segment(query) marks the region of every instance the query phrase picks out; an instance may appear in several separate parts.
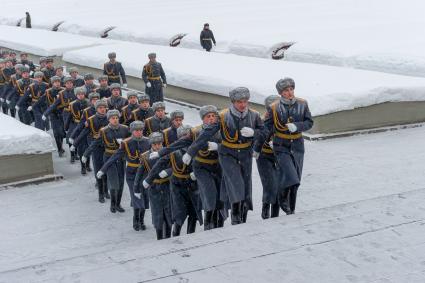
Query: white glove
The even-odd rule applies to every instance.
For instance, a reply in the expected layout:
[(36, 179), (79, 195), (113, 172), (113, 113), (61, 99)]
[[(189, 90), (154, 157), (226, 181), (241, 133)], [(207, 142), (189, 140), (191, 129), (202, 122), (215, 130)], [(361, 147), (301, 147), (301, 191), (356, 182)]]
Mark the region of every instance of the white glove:
[(190, 178), (194, 181), (196, 181), (197, 180), (195, 175), (194, 172), (191, 172), (190, 174)]
[(146, 85), (149, 89), (151, 86), (152, 86), (150, 82), (147, 82)]
[(145, 189), (149, 188), (150, 184), (149, 186), (149, 183), (148, 183), (144, 180), (142, 184), (144, 188), (147, 188)]
[(218, 147), (218, 144), (214, 142), (208, 142), (208, 150), (211, 151), (217, 151)]
[(287, 126), (288, 130), (292, 133), (297, 131), (297, 127), (296, 125), (292, 123), (289, 123), (285, 126)]
[(249, 127), (243, 127), (240, 131), (242, 136), (247, 137), (253, 137), (254, 135), (254, 129), (253, 129)]
[(4, 99), (2, 98), (0, 98), (0, 102), (4, 102)]
[(166, 88), (167, 86), (167, 84), (163, 84), (163, 88)]
[(258, 159), (260, 154), (259, 152), (254, 151), (252, 155), (254, 157), (252, 158)]
[(27, 111), (32, 111), (32, 106), (29, 106), (27, 109)]
[(139, 199), (141, 199), (141, 193), (134, 193), (134, 196)]
[(165, 178), (168, 177), (168, 173), (164, 170), (163, 170), (159, 173), (159, 177), (161, 178)]
[(98, 179), (101, 179), (104, 174), (105, 173), (99, 170), (96, 175), (97, 180)]
[(124, 88), (127, 88), (127, 84), (125, 82), (123, 85)]
[(152, 152), (151, 154), (150, 152), (149, 159), (155, 159), (159, 158), (159, 153), (157, 152)]
[(20, 108), (20, 107), (16, 105), (15, 108), (18, 112)]
[(117, 144), (121, 144), (122, 140), (123, 139), (119, 138), (115, 140), (119, 143)]
[(271, 148), (273, 149), (273, 141), (271, 141), (268, 143), (270, 147)]
[(6, 102), (9, 106), (10, 103), (10, 100), (6, 100)]
[(70, 151), (73, 152), (75, 151), (75, 147), (73, 144), (70, 148)]
[(44, 115), (42, 115), (42, 120), (45, 121), (46, 121), (47, 117)]
[(87, 161), (87, 157), (86, 156), (82, 156), (81, 159), (81, 160), (82, 163), (86, 163)]
[(187, 165), (189, 165), (191, 161), (192, 157), (187, 153), (185, 153), (182, 158), (183, 163)]
[(69, 138), (68, 140), (71, 145), (74, 143), (74, 139), (73, 138)]

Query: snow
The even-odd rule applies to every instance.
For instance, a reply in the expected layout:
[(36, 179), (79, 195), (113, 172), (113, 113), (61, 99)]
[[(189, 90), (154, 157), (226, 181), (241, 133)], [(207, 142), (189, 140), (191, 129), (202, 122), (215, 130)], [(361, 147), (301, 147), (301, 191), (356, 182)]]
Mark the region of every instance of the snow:
[(47, 133), (31, 126), (28, 126), (9, 116), (2, 113), (0, 113), (0, 156), (20, 154), (38, 154), (47, 153), (53, 151), (52, 137)]
[(147, 54), (151, 52), (157, 52), (157, 60), (161, 62), (166, 73), (168, 83), (175, 86), (226, 96), (232, 88), (240, 86), (248, 87), (252, 95), (251, 101), (262, 105), (266, 96), (276, 93), (275, 85), (278, 80), (286, 76), (294, 78), (296, 83), (296, 95), (307, 100), (314, 116), (387, 102), (412, 101), (425, 101), (425, 79), (377, 72), (313, 64), (270, 60), (259, 58), (247, 57), (230, 54), (208, 53), (194, 50), (125, 42), (112, 45), (103, 45), (66, 52), (62, 55), (64, 61), (89, 67), (101, 69), (109, 51), (117, 51), (117, 59), (122, 62), (127, 74), (137, 77), (141, 77), (142, 67), (147, 61)]
[(47, 0), (41, 1), (22, 0), (3, 3), (2, 7), (9, 12), (0, 15), (0, 24), (16, 25), (17, 20), (25, 16), (25, 11), (31, 12), (33, 27), (50, 30), (58, 21), (66, 21), (59, 27), (59, 31), (99, 37), (100, 32), (111, 25), (117, 27), (110, 32), (110, 38), (141, 43), (168, 45), (170, 38), (179, 33), (189, 33), (182, 41), (181, 47), (199, 49), (199, 34), (205, 22), (209, 22), (218, 42), (215, 52), (270, 58), (271, 48), (281, 42), (297, 42), (288, 52), (288, 60), (305, 61), (314, 60), (319, 63), (382, 71), (392, 73), (425, 76), (425, 60), (423, 52), (425, 40), (421, 35), (425, 21), (423, 17), (423, 1), (411, 0), (407, 2), (392, 0), (359, 1), (353, 0), (323, 0), (319, 1), (297, 0), (272, 0), (264, 2), (254, 0), (214, 1), (203, 0), (199, 1), (192, 0), (174, 1), (170, 0), (152, 1), (143, 0), (139, 1), (125, 0), (120, 1), (119, 9), (113, 9), (100, 0), (85, 1), (83, 5), (76, 0), (71, 0), (57, 5)]
[[(0, 245), (0, 282), (11, 282), (142, 282), (146, 280), (157, 280), (161, 282), (280, 282), (283, 275), (292, 282), (423, 282), (425, 278), (424, 256), (425, 252), (424, 231), (425, 208), (422, 200), (425, 196), (423, 167), (417, 165), (425, 163), (425, 152), (416, 150), (422, 146), (425, 135), (422, 127), (398, 131), (315, 142), (306, 141), (306, 154), (303, 182), (300, 189), (297, 214), (264, 221), (260, 219), (261, 207), (261, 185), (255, 163), (253, 167), (253, 191), (254, 211), (249, 213), (247, 224), (233, 226), (227, 221), (224, 228), (203, 232), (199, 226), (196, 233), (156, 242), (148, 210), (146, 214), (147, 231), (137, 233), (131, 229), (132, 215), (127, 187), (122, 200), (126, 212), (122, 214), (110, 214), (108, 204), (98, 204), (93, 175), (81, 176), (78, 165), (70, 165), (68, 158), (54, 158), (55, 171), (64, 175), (63, 181), (0, 191), (0, 200), (3, 210), (0, 225), (2, 229)], [(168, 103), (166, 112), (182, 108), (186, 115), (185, 123), (196, 125), (200, 120), (195, 110)]]
[(37, 29), (25, 29), (16, 27), (4, 26), (0, 25), (0, 46), (15, 50), (24, 51), (35, 55), (44, 56), (62, 56), (63, 53), (70, 50), (102, 44), (111, 44), (113, 41), (105, 39), (76, 35), (60, 32), (55, 32)]

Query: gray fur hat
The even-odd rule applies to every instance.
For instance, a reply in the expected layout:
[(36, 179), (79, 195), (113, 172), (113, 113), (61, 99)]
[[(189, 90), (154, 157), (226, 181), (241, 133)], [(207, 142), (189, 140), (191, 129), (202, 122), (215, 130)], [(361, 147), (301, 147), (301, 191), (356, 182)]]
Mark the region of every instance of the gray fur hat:
[(136, 99), (138, 95), (136, 91), (128, 91), (127, 94), (127, 99), (130, 99), (130, 97), (136, 97)]
[(160, 101), (153, 103), (152, 106), (153, 111), (156, 112), (157, 110), (163, 108), (161, 109), (165, 109), (165, 103)]
[(276, 83), (276, 87), (277, 91), (279, 94), (285, 89), (289, 87), (291, 87), (295, 89), (295, 83), (293, 79), (291, 78), (286, 77), (282, 79), (281, 79)]
[(250, 96), (250, 93), (248, 88), (244, 87), (237, 87), (229, 92), (229, 96), (232, 102), (245, 99), (249, 100)]
[(45, 62), (48, 63), (53, 63), (54, 62), (53, 58), (49, 57), (46, 57)]
[(108, 106), (107, 101), (103, 99), (98, 99), (100, 100), (97, 100), (95, 104), (95, 107), (96, 111), (99, 107), (103, 106), (107, 108)]
[(34, 78), (41, 77), (45, 76), (44, 75), (44, 73), (40, 71), (36, 71), (35, 73), (34, 71)]
[[(93, 100), (91, 99), (96, 98), (99, 100), (100, 98), (100, 94), (96, 92), (91, 92), (88, 96), (89, 100)], [(82, 89), (84, 89), (84, 93), (86, 93), (86, 90), (83, 86)]]
[(144, 128), (144, 123), (141, 121), (132, 121), (134, 122), (130, 123), (130, 132), (132, 132), (136, 130), (143, 130)]
[(264, 103), (266, 108), (270, 107), (271, 104), (277, 100), (281, 99), (279, 95), (269, 95), (269, 97), (268, 95), (264, 101)]
[(69, 73), (75, 72), (79, 72), (79, 71), (77, 67), (71, 67), (67, 70), (69, 70)]
[(108, 110), (107, 113), (107, 117), (108, 121), (111, 117), (115, 116), (120, 117), (120, 112), (116, 109), (111, 109), (113, 110)]
[(69, 81), (74, 82), (74, 79), (70, 76), (66, 76), (63, 81), (65, 83)]
[(23, 71), (22, 70), (23, 67), (25, 67), (21, 64), (19, 63), (14, 66), (15, 70)]
[(152, 53), (154, 52), (150, 53), (149, 52), (148, 57), (149, 59), (154, 58), (156, 58), (156, 53)]
[(86, 88), (84, 87), (78, 87), (74, 89), (74, 91), (75, 95), (82, 94), (84, 94), (85, 96), (86, 92)]
[(171, 120), (174, 120), (176, 118), (180, 118), (184, 119), (184, 112), (180, 110), (175, 110), (171, 112), (170, 115)]
[(138, 98), (139, 102), (145, 101), (147, 101), (145, 100), (150, 101), (150, 99), (149, 95), (145, 94), (146, 93), (142, 93), (138, 95)]
[(212, 113), (218, 114), (218, 110), (216, 106), (212, 105), (204, 105), (206, 106), (202, 106), (199, 111), (200, 118), (203, 119), (207, 114)]
[(98, 81), (100, 82), (102, 80), (108, 80), (108, 76), (106, 75), (102, 75), (98, 77)]
[(177, 129), (177, 136), (179, 139), (184, 136), (188, 135), (190, 132), (192, 127), (189, 125), (183, 125), (178, 128)]
[(116, 53), (114, 52), (110, 52), (109, 54), (108, 52), (108, 57), (109, 59), (116, 58)]
[(46, 62), (46, 59), (48, 58), (44, 57), (40, 57), (39, 59), (39, 63)]
[(30, 72), (30, 69), (28, 67), (24, 66), (22, 66), (21, 71), (21, 73), (28, 72)]
[(89, 73), (88, 73), (84, 75), (84, 80), (94, 80), (94, 78), (93, 74)]
[(116, 89), (121, 89), (121, 88), (120, 84), (116, 83), (112, 83), (110, 86), (110, 88), (111, 90)]
[(162, 133), (158, 132), (154, 132), (149, 135), (149, 140), (150, 144), (163, 143), (164, 138)]
[(61, 79), (59, 76), (54, 76), (50, 78), (50, 82), (52, 83), (56, 81), (59, 81), (60, 83)]

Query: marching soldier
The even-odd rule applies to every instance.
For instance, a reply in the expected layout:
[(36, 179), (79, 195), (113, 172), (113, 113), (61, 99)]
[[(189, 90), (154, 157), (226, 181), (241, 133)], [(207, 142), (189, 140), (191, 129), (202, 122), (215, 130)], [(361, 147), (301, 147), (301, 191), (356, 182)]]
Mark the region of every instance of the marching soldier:
[[(73, 140), (73, 144), (70, 149), (72, 151), (79, 147), (80, 143), (84, 142), (88, 142), (89, 146), (81, 157), (82, 164), (87, 164), (88, 158), (91, 154), (92, 157), (95, 176), (103, 165), (103, 157), (104, 149), (103, 145), (101, 141), (100, 130), (108, 124), (108, 120), (106, 115), (107, 109), (107, 104), (105, 100), (97, 100), (95, 103), (96, 114), (88, 118), (85, 124), (85, 128), (79, 133), (78, 137)], [(104, 203), (106, 198), (110, 198), (107, 188), (106, 180), (105, 176), (101, 178), (96, 178), (96, 186), (98, 189), (99, 196), (98, 198), (99, 202)]]
[(29, 68), (22, 66), (21, 73), (21, 79), (16, 82), (16, 88), (14, 93), (13, 91), (13, 95), (8, 98), (11, 102), (10, 105), (15, 105), (15, 108), (18, 112), (18, 114), (20, 121), (27, 125), (30, 125), (32, 121), (32, 118), (30, 114), (27, 110), (27, 108), (20, 108), (17, 104), (20, 98), (23, 97), (27, 89), (31, 83), (30, 75), (29, 72), (30, 72)]
[(220, 121), (206, 128), (189, 148), (183, 159), (184, 164), (189, 164), (192, 159), (205, 144), (220, 130), (222, 139), (221, 143), (218, 147), (219, 161), (222, 169), (224, 185), (222, 188), (221, 200), (225, 203), (229, 202), (231, 205), (231, 211), (232, 225), (234, 225), (246, 222), (248, 210), (252, 210), (252, 181), (251, 177), (252, 169), (252, 146), (255, 135), (265, 128), (258, 112), (251, 110), (248, 106), (250, 95), (249, 89), (243, 87), (239, 87), (230, 91), (229, 95), (232, 103), (230, 107), (220, 112)]
[(114, 162), (106, 163), (118, 150), (123, 139), (125, 139), (130, 136), (130, 133), (128, 127), (119, 123), (120, 112), (115, 109), (107, 111), (107, 117), (109, 124), (100, 130), (100, 134), (101, 138), (94, 142), (102, 141), (104, 149), (103, 165), (100, 170), (96, 174), (96, 178), (101, 179), (106, 172), (107, 178), (107, 185), (110, 193), (111, 199), (110, 211), (114, 213), (117, 211), (122, 213), (126, 211), (121, 206), (121, 201), (124, 184), (124, 174), (125, 170), (124, 165), (124, 161), (122, 158), (114, 159)]
[[(46, 59), (48, 58), (44, 57), (40, 57), (39, 60), (39, 67), (35, 69), (39, 71), (40, 71), (44, 69), (46, 65)], [(44, 81), (44, 78), (43, 79)]]
[(116, 60), (116, 52), (112, 52), (108, 54), (108, 57), (110, 61), (105, 63), (104, 65), (103, 72), (104, 75), (107, 75), (108, 79), (108, 84), (110, 85), (114, 83), (121, 85), (121, 79), (122, 81), (123, 87), (127, 88), (127, 84), (126, 75), (121, 63), (117, 61)]
[(20, 53), (20, 64), (24, 65), (25, 66), (30, 69), (30, 75), (31, 73), (32, 75), (35, 70), (35, 66), (33, 62), (29, 60), (28, 59), (28, 53), (24, 52)]
[[(278, 189), (280, 185), (280, 179), (281, 173), (277, 163), (270, 143), (272, 139), (272, 135), (270, 135), (266, 140), (262, 146), (260, 151), (259, 156), (256, 161), (258, 170), (260, 177), (263, 189), (263, 193), (262, 200), (263, 201), (261, 218), (266, 219), (275, 217), (279, 216), (279, 212)], [(275, 101), (279, 99), (279, 96), (275, 95), (271, 95), (265, 99), (265, 103), (266, 109)]]
[(85, 83), (83, 77), (79, 75), (79, 72), (77, 67), (70, 67), (69, 70), (69, 75), (73, 78), (74, 82), (74, 86), (76, 87), (80, 87), (84, 85)]
[(0, 94), (0, 101), (2, 104), (2, 109), (3, 113), (7, 115), (8, 113), (9, 107), (7, 101), (7, 97), (10, 91), (10, 90), (13, 86), (11, 83), (12, 76), (16, 73), (15, 67), (14, 69), (11, 59), (8, 58), (4, 60), (5, 64), (5, 67), (1, 70), (1, 74), (4, 80), (4, 86), (2, 87), (2, 91)]
[(304, 141), (301, 133), (312, 128), (313, 124), (313, 120), (306, 101), (294, 96), (295, 83), (293, 79), (289, 78), (285, 78), (278, 81), (276, 85), (276, 89), (281, 97), (279, 101), (274, 102), (269, 108), (266, 115), (265, 127), (260, 136), (255, 150), (255, 154), (259, 153), (259, 148), (270, 133), (273, 133), (273, 150), (282, 173), (282, 185), (285, 189), (279, 193), (279, 198), (284, 200), (288, 197), (289, 203), (289, 215), (295, 212), (297, 193), (301, 180), (304, 152)]
[(3, 107), (3, 103), (5, 103), (5, 101), (3, 98), (3, 92), (5, 87), (6, 81), (6, 77), (3, 72), (4, 69), (6, 64), (5, 65), (5, 60), (2, 58), (0, 58), (0, 105), (2, 109)]
[(55, 76), (57, 76), (61, 78), (61, 86), (64, 87), (64, 77), (65, 79), (63, 72), (64, 68), (61, 66), (59, 66), (55, 68)]
[(143, 136), (143, 130), (144, 124), (140, 121), (135, 121), (130, 124), (131, 137), (126, 139), (121, 142), (120, 147), (113, 156), (106, 161), (100, 171), (102, 172), (106, 172), (110, 166), (120, 160), (124, 157), (126, 161), (126, 181), (129, 189), (131, 200), (131, 205), (134, 209), (133, 222), (133, 228), (137, 231), (146, 229), (144, 222), (145, 209), (149, 209), (149, 200), (146, 196), (143, 200), (135, 197), (134, 192), (133, 185), (138, 167), (140, 163), (140, 155), (150, 149), (149, 139)]
[(22, 73), (23, 65), (17, 63), (14, 67), (14, 72), (10, 77), (9, 83), (6, 89), (6, 93), (4, 94), (6, 102), (10, 111), (10, 115), (13, 117), (17, 116), (16, 115), (16, 111), (15, 107), (17, 102), (15, 99), (17, 96), (16, 91), (17, 93), (17, 82), (22, 78), (21, 73)]
[(122, 108), (121, 113), (121, 123), (128, 126), (134, 121), (133, 111), (137, 110), (139, 106), (138, 101), (137, 92), (133, 91), (128, 91), (127, 96), (128, 104)]
[(43, 78), (44, 74), (40, 71), (36, 71), (34, 74), (34, 78), (32, 82), (27, 89), (24, 95), (19, 100), (17, 105), (23, 109), (27, 109), (28, 112), (33, 113), (34, 120), (36, 128), (43, 130), (47, 130), (46, 122), (42, 120), (42, 115), (46, 109), (46, 107), (36, 102), (44, 95), (46, 91), (49, 87), (49, 84), (43, 82)]
[(121, 96), (121, 87), (119, 84), (115, 83), (114, 83), (110, 85), (110, 88), (112, 92), (112, 96), (107, 99), (108, 107), (108, 109), (111, 110), (115, 109), (121, 112), (123, 107), (127, 105), (128, 103), (127, 99)]
[(143, 93), (138, 96), (139, 103), (139, 107), (135, 110), (132, 112), (133, 118), (133, 120), (137, 121), (141, 121), (143, 122), (148, 118), (153, 116), (154, 115), (154, 111), (153, 110), (150, 106), (150, 100), (149, 96)]
[(9, 57), (11, 60), (14, 67), (16, 64), (18, 64), (18, 62), (16, 58), (16, 54), (17, 55), (15, 51), (10, 51), (9, 53)]
[[(222, 201), (220, 201), (220, 189), (222, 177), (221, 168), (218, 162), (218, 155), (217, 151), (221, 138), (219, 133), (218, 133), (199, 150), (194, 159), (192, 166), (200, 193), (201, 200), (204, 211), (204, 230), (207, 230), (219, 227), (223, 227), (224, 219), (228, 216)], [(151, 153), (149, 158), (154, 159), (164, 156), (178, 149), (189, 147), (196, 138), (202, 133), (203, 129), (217, 122), (218, 118), (217, 108), (211, 104), (200, 108), (199, 112), (203, 125), (192, 128), (190, 134), (174, 142), (167, 147), (160, 150), (160, 151)]]
[(165, 129), (169, 127), (170, 127), (171, 122), (170, 118), (166, 116), (165, 111), (165, 103), (163, 102), (156, 102), (152, 105), (152, 109), (154, 112), (154, 116), (151, 117), (146, 119), (145, 121), (144, 136), (149, 136), (151, 133), (156, 132), (161, 132)]
[(178, 139), (177, 136), (177, 129), (183, 125), (184, 115), (183, 111), (179, 110), (175, 110), (170, 113), (171, 126), (167, 128), (163, 131), (164, 139), (164, 146), (167, 147), (172, 143)]
[(156, 102), (164, 100), (163, 90), (167, 85), (165, 73), (162, 67), (161, 63), (157, 62), (155, 53), (148, 53), (149, 62), (143, 67), (142, 78), (145, 83), (145, 93), (150, 96), (150, 101), (151, 105)]
[(98, 79), (100, 85), (96, 90), (97, 94), (98, 92), (100, 96), (100, 99), (107, 98), (111, 97), (112, 93), (110, 88), (108, 84), (108, 77), (105, 75), (101, 75)]
[(38, 100), (37, 104), (40, 103), (45, 106), (47, 106), (47, 110), (43, 113), (42, 118), (43, 122), (47, 120), (47, 116), (49, 116), (51, 123), (54, 136), (58, 151), (59, 157), (63, 156), (65, 152), (63, 148), (63, 139), (65, 138), (65, 134), (63, 121), (61, 113), (63, 109), (63, 106), (55, 108), (49, 108), (54, 104), (60, 93), (63, 89), (61, 86), (61, 79), (54, 75), (51, 79), (51, 83), (52, 87), (46, 90), (45, 94)]
[(204, 24), (204, 28), (201, 32), (200, 37), (200, 41), (202, 48), (209, 52), (212, 48), (212, 44), (213, 42), (215, 46), (216, 44), (216, 42), (213, 33), (209, 28), (209, 24), (207, 23)]
[(94, 92), (95, 92), (96, 85), (94, 83), (94, 78), (93, 74), (89, 73), (88, 73), (84, 75), (84, 86), (86, 89), (86, 94), (88, 94)]
[(43, 78), (46, 83), (51, 83), (51, 78), (56, 75), (56, 71), (53, 65), (53, 58), (47, 57), (45, 60), (45, 67), (40, 70), (44, 73), (44, 78)]
[[(145, 189), (143, 185), (143, 181), (148, 175), (152, 167), (156, 164), (157, 160), (150, 160), (149, 155), (153, 152), (155, 152), (161, 149), (163, 145), (163, 135), (158, 132), (154, 132), (149, 136), (149, 140), (151, 147), (151, 149), (143, 153), (140, 157), (140, 164), (136, 174), (133, 187), (135, 197), (143, 201), (149, 200), (152, 217), (152, 223), (155, 228), (158, 240), (171, 237), (172, 219), (171, 206), (170, 183), (169, 183), (171, 172), (171, 168), (166, 169), (167, 174), (161, 174), (165, 177), (155, 176), (152, 180), (149, 190)], [(150, 186), (146, 182), (146, 187)]]

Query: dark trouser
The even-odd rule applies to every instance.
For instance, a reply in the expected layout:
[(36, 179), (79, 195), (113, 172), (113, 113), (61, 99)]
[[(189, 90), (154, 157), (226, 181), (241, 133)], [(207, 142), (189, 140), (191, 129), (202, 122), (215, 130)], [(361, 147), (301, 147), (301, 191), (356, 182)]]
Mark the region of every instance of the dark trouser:
[(7, 115), (8, 113), (8, 106), (5, 100), (3, 103), (2, 101), (1, 109), (2, 107), (2, 112)]
[(26, 108), (19, 108), (18, 114), (21, 120), (24, 124), (29, 125), (31, 124), (33, 120), (31, 115), (29, 111), (28, 112)]
[(153, 103), (159, 101), (164, 101), (163, 89), (162, 82), (161, 80), (149, 80), (150, 84), (151, 82), (151, 86), (150, 88), (146, 87), (145, 90), (146, 94), (148, 94), (150, 98), (150, 105), (152, 106)]
[(52, 126), (53, 133), (56, 143), (58, 151), (59, 152), (63, 151), (63, 140), (65, 136), (65, 134), (63, 126), (63, 122), (61, 117), (60, 114), (56, 113), (52, 113), (50, 116), (50, 118)]
[[(106, 173), (107, 177), (107, 185), (111, 195), (111, 202), (115, 202), (115, 207), (120, 207), (124, 184), (124, 173), (125, 168), (124, 161), (122, 160), (117, 160), (117, 161), (111, 164), (108, 169)], [(111, 156), (104, 155), (104, 162), (106, 162), (109, 157)]]
[(135, 178), (135, 173), (131, 174), (129, 174), (127, 169), (126, 176), (126, 180), (129, 190), (131, 201), (131, 206), (136, 209), (149, 209), (149, 200), (148, 191), (141, 186), (141, 197), (140, 199), (135, 197), (134, 194), (134, 188), (133, 186)]
[(270, 208), (271, 210), (271, 217), (277, 217), (279, 214), (279, 210), (278, 191), (280, 184), (280, 172), (273, 154), (261, 153), (259, 158), (257, 160), (257, 166), (261, 181), (263, 189), (263, 195), (262, 200), (263, 204), (262, 211), (262, 218), (265, 219), (270, 218)]
[(172, 221), (171, 200), (169, 181), (161, 184), (153, 184), (149, 189), (149, 196), (150, 206), (152, 217), (152, 222), (157, 232), (158, 239), (166, 238), (170, 237), (171, 231)]

